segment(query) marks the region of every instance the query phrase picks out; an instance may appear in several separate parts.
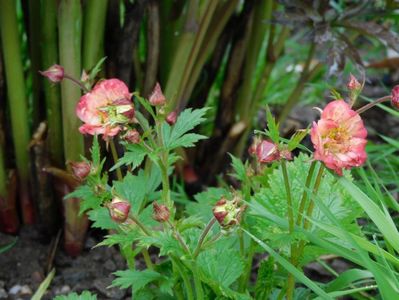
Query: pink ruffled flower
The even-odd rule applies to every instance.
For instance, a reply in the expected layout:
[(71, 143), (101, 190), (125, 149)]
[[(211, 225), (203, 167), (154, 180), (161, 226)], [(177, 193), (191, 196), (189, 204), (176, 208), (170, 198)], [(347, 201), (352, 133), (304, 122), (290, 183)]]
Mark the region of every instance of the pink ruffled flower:
[(85, 123), (79, 129), (82, 134), (92, 134), (90, 135), (103, 134), (104, 139), (114, 136), (122, 129), (122, 125), (130, 122), (134, 115), (134, 108), (128, 88), (123, 82), (117, 79), (102, 80), (88, 93), (82, 96), (77, 106), (76, 111), (77, 116)]
[(311, 131), (311, 139), (315, 149), (314, 158), (323, 162), (327, 168), (334, 170), (337, 174), (342, 176), (342, 170), (360, 166), (366, 161), (367, 155), (365, 151), (367, 131), (358, 113), (351, 109), (349, 105), (342, 100), (337, 100), (329, 103), (324, 109), (318, 122), (314, 122)]
[(391, 96), (391, 102), (393, 106), (397, 109), (399, 109), (399, 85), (397, 85), (392, 89)]

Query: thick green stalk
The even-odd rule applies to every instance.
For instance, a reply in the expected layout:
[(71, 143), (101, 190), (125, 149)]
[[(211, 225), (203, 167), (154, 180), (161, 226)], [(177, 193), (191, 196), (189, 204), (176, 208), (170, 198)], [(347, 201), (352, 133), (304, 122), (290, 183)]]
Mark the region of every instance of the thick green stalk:
[(192, 285), (190, 280), (187, 274), (184, 269), (184, 267), (181, 263), (180, 260), (172, 255), (170, 257), (174, 266), (177, 270), (182, 278), (186, 291), (186, 295), (188, 300), (194, 300), (194, 295)]
[[(81, 66), (81, 48), (82, 26), (82, 18), (81, 5), (79, 0), (61, 0), (59, 3), (58, 25), (59, 29), (59, 46), (60, 64), (65, 67), (65, 72), (71, 76), (76, 78), (80, 78)], [(75, 107), (80, 98), (81, 94), (80, 88), (72, 82), (64, 79), (61, 85), (62, 105), (63, 131), (65, 160), (70, 161), (76, 161), (80, 160), (80, 155), (84, 155), (84, 142), (83, 137), (78, 130), (80, 122), (75, 113)], [(80, 203), (79, 199), (70, 199), (64, 201), (65, 221), (65, 247), (67, 252), (72, 255), (77, 255), (82, 249), (86, 231), (88, 226), (87, 217), (78, 215)]]
[[(81, 68), (81, 48), (82, 26), (82, 17), (80, 0), (61, 0), (59, 6), (58, 27), (59, 25), (59, 45), (60, 63), (65, 68), (65, 72), (71, 76), (76, 78), (80, 78)], [(75, 113), (75, 107), (81, 96), (80, 88), (68, 80), (64, 80), (61, 85), (64, 144), (65, 157), (67, 161), (76, 161), (80, 159), (80, 155), (84, 155), (84, 148), (83, 137), (78, 130), (80, 122)]]
[[(51, 163), (59, 167), (63, 166), (63, 136), (62, 127), (61, 104), (60, 92), (59, 85), (52, 84), (49, 80), (43, 79), (44, 89), (44, 94), (46, 105), (46, 111), (48, 126), (48, 133), (47, 137), (48, 149)], [(56, 63), (58, 63), (58, 48), (57, 25), (57, 5), (55, 1), (51, 0), (42, 0), (41, 11), (41, 18), (42, 22), (41, 33), (41, 51), (42, 69), (44, 70)]]
[(186, 19), (183, 31), (180, 35), (178, 42), (178, 46), (174, 53), (173, 61), (169, 72), (167, 81), (164, 93), (166, 97), (170, 103), (170, 107), (173, 108), (177, 98), (178, 94), (178, 89), (183, 76), (184, 70), (186, 65), (189, 58), (190, 53), (194, 43), (198, 25), (198, 15), (197, 10), (199, 5), (197, 0), (189, 1), (186, 15)]
[(32, 78), (32, 123), (35, 128), (41, 120), (40, 109), (40, 91), (41, 93), (40, 84), (39, 71), (41, 66), (40, 61), (41, 57), (40, 52), (40, 21), (39, 23), (40, 17), (40, 1), (34, 0), (29, 0), (28, 6), (29, 8), (29, 47), (31, 66), (30, 70)]
[(177, 97), (173, 98), (172, 107), (179, 107), (182, 99), (183, 93), (191, 77), (192, 70), (197, 62), (197, 59), (202, 47), (202, 44), (212, 18), (217, 6), (218, 1), (209, 1), (206, 5), (204, 15), (202, 16), (198, 31), (197, 32), (186, 64), (183, 70), (183, 74), (176, 90), (176, 96)]
[(28, 114), (24, 75), (23, 71), (20, 42), (16, 11), (16, 0), (0, 0), (0, 26), (4, 59), (9, 104), (11, 115), (11, 124), (14, 144), (16, 163), (19, 179), (19, 185), (20, 197), (23, 219), (24, 223), (31, 224), (34, 222), (34, 207), (29, 195), (29, 157), (28, 148), (30, 136), (28, 121)]
[(303, 217), (304, 209), (305, 208), (308, 197), (308, 190), (310, 186), (313, 176), (316, 165), (316, 161), (314, 160), (311, 164), (310, 168), (309, 169), (305, 184), (305, 186), (300, 203), (298, 211), (298, 217), (297, 215), (296, 225), (299, 226), (301, 225)]
[(87, 71), (91, 70), (94, 67), (101, 57), (102, 50), (104, 38), (104, 33), (106, 20), (106, 16), (108, 0), (88, 0), (86, 3), (84, 19), (84, 27), (83, 50), (83, 69)]
[(200, 274), (198, 268), (195, 261), (192, 264), (192, 269), (194, 281), (195, 290), (196, 294), (196, 299), (199, 300), (203, 300), (204, 298), (204, 294), (201, 281), (199, 275)]

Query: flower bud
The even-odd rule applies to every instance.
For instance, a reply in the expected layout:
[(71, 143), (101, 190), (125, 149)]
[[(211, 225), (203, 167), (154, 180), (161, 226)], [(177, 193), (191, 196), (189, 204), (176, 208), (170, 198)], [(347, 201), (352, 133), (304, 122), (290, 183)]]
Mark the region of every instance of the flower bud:
[(256, 147), (256, 156), (259, 162), (262, 163), (269, 163), (279, 159), (280, 157), (279, 151), (277, 145), (270, 141), (264, 140), (263, 139)]
[(232, 200), (228, 200), (223, 197), (213, 206), (213, 212), (214, 216), (220, 225), (224, 228), (228, 228), (237, 224), (239, 224), (241, 217), (242, 213), (245, 209), (245, 206), (239, 206), (239, 200), (240, 199), (236, 198)]
[(259, 137), (255, 137), (253, 140), (252, 144), (251, 145), (248, 149), (248, 151), (249, 155), (254, 156), (256, 155), (256, 149), (258, 145), (259, 145), (261, 141)]
[(397, 109), (399, 109), (399, 85), (397, 85), (392, 89), (391, 96), (392, 96), (391, 101), (392, 106), (393, 106)]
[(362, 86), (356, 78), (351, 74), (350, 73), (349, 83), (348, 81), (347, 88), (351, 91), (361, 91), (359, 90), (363, 87)]
[(162, 204), (160, 205), (156, 202), (154, 200), (153, 205), (153, 219), (159, 222), (165, 222), (169, 220), (170, 214), (169, 208), (165, 205)]
[(126, 221), (129, 215), (131, 204), (127, 201), (116, 197), (112, 199), (112, 201), (106, 206), (108, 206), (109, 212), (112, 219), (113, 220), (118, 223), (122, 223)]
[(64, 76), (64, 68), (61, 66), (56, 64), (44, 71), (39, 71), (39, 73), (45, 77), (46, 77), (51, 81), (55, 83), (57, 83), (63, 80)]
[(135, 144), (139, 143), (140, 139), (140, 135), (138, 131), (135, 129), (130, 129), (124, 134), (123, 139), (126, 141), (130, 143)]
[(91, 164), (87, 162), (83, 161), (79, 162), (71, 162), (69, 163), (71, 167), (72, 171), (74, 177), (79, 180), (82, 181), (90, 174), (91, 168)]
[(156, 106), (164, 105), (166, 103), (166, 99), (163, 93), (159, 84), (157, 82), (149, 98), (149, 103), (150, 101), (151, 105)]
[(166, 118), (166, 122), (170, 125), (174, 125), (175, 124), (177, 119), (177, 115), (176, 111), (173, 111), (169, 113)]

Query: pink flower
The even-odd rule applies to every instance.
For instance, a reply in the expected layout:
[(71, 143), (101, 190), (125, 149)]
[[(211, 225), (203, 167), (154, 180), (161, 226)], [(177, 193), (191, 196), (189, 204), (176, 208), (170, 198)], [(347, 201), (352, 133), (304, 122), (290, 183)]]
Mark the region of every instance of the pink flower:
[(311, 131), (311, 139), (315, 149), (314, 158), (317, 160), (323, 161), (327, 168), (334, 170), (338, 175), (342, 175), (342, 170), (360, 166), (366, 161), (367, 155), (365, 151), (367, 131), (358, 113), (351, 109), (349, 105), (342, 100), (337, 100), (329, 103), (322, 112), (321, 118), (318, 122), (314, 122)]
[(349, 81), (347, 85), (347, 86), (349, 90), (353, 90), (358, 91), (360, 90), (362, 86), (356, 78), (356, 77), (351, 74), (350, 75)]
[(123, 82), (117, 79), (102, 80), (88, 93), (82, 96), (77, 106), (76, 111), (77, 116), (85, 123), (79, 129), (81, 133), (94, 135), (97, 134), (103, 134), (104, 139), (114, 136), (122, 129), (122, 125), (130, 122), (134, 115), (134, 108), (128, 88)]
[(397, 109), (399, 109), (399, 85), (396, 85), (392, 90), (391, 95), (392, 99), (391, 97), (391, 102), (393, 106)]
[(51, 81), (55, 83), (57, 83), (63, 80), (64, 76), (64, 68), (61, 66), (56, 64), (44, 71), (39, 71), (39, 72), (42, 76), (46, 77)]

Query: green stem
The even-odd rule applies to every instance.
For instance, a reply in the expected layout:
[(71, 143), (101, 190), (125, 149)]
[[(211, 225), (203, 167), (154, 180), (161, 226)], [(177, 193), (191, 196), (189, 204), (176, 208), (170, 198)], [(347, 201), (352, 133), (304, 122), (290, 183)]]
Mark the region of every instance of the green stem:
[(87, 0), (86, 5), (85, 11), (84, 28), (83, 51), (83, 66), (84, 70), (91, 70), (95, 65), (100, 58), (101, 54), (101, 50), (103, 46), (104, 34), (106, 19), (107, 6), (108, 2), (107, 0)]
[[(291, 191), (289, 179), (287, 170), (286, 165), (286, 161), (283, 159), (281, 163), (284, 180), (284, 183), (287, 196), (287, 210), (289, 226), (289, 232), (291, 236), (294, 230), (294, 219), (292, 201)], [(287, 287), (287, 293), (286, 291), (287, 300), (292, 300), (293, 296), (293, 292), (295, 287), (295, 280), (292, 274), (289, 274), (288, 278)], [(290, 252), (291, 259), (294, 255), (294, 246), (292, 243), (290, 248)]]
[(16, 165), (18, 172), (20, 197), (23, 219), (25, 223), (30, 224), (34, 223), (34, 210), (32, 201), (29, 195), (29, 156), (28, 149), (30, 134), (28, 123), (29, 118), (27, 104), (25, 84), (21, 53), (20, 36), (18, 30), (18, 24), (16, 10), (16, 0), (0, 0), (0, 25), (4, 63), (7, 86), (9, 105), (11, 116), (11, 124), (15, 153)]
[[(44, 88), (44, 95), (46, 103), (46, 112), (48, 124), (48, 132), (47, 137), (50, 160), (56, 167), (62, 167), (64, 163), (62, 121), (60, 91), (59, 86), (53, 84), (48, 80), (43, 80)], [(57, 3), (52, 0), (43, 0), (41, 7), (41, 19), (43, 23), (41, 27), (42, 33), (41, 38), (42, 42), (41, 51), (42, 68), (46, 69), (58, 61), (58, 52), (57, 21)]]
[(251, 273), (253, 261), (253, 259), (255, 252), (256, 246), (256, 242), (255, 242), (251, 239), (249, 247), (248, 256), (247, 254), (245, 269), (243, 274), (240, 279), (239, 286), (239, 292), (245, 292), (245, 290), (249, 281), (249, 280)]
[(143, 257), (146, 264), (147, 268), (153, 270), (154, 268), (153, 264), (150, 257), (148, 250), (145, 248), (143, 248), (141, 252), (142, 252)]
[[(118, 154), (116, 148), (114, 140), (110, 140), (109, 144), (110, 144), (111, 151), (113, 159), (115, 164), (117, 163), (119, 158), (118, 159)], [(122, 180), (123, 178), (123, 176), (120, 167), (116, 168), (116, 173), (118, 180)]]
[(309, 169), (305, 184), (305, 186), (300, 203), (298, 211), (298, 215), (296, 223), (297, 226), (300, 226), (303, 218), (303, 214), (307, 200), (308, 196), (308, 192), (313, 176), (316, 165), (316, 161), (314, 160), (311, 164), (310, 168)]
[(182, 279), (185, 286), (186, 292), (187, 300), (194, 300), (194, 295), (192, 285), (190, 280), (187, 274), (184, 269), (184, 268), (179, 261), (177, 257), (176, 259), (172, 254), (170, 257), (173, 263), (180, 275)]
[(190, 255), (191, 253), (187, 245), (180, 234), (177, 230), (175, 226), (168, 220), (167, 223), (170, 227), (171, 228), (173, 233), (175, 237), (178, 241), (187, 254)]
[(196, 294), (196, 300), (200, 300), (204, 299), (204, 295), (201, 281), (199, 277), (199, 271), (197, 266), (195, 262), (193, 262), (192, 269), (194, 281), (194, 283)]
[[(134, 222), (147, 236), (151, 236), (150, 230), (146, 228), (146, 226), (140, 221), (139, 220), (136, 216), (131, 213), (129, 216), (130, 220), (130, 222)], [(128, 220), (129, 222), (129, 219)]]
[(198, 241), (198, 243), (193, 255), (194, 260), (199, 254), (204, 241), (207, 235), (215, 223), (216, 222), (216, 218), (213, 217), (208, 223), (204, 229)]

